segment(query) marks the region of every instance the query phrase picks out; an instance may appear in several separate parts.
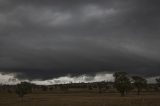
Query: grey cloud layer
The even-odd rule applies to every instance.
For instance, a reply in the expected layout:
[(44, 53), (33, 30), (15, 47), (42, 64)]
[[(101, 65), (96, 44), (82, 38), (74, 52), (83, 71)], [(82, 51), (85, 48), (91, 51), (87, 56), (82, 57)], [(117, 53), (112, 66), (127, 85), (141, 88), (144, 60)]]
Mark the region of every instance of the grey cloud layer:
[(160, 34), (159, 10), (160, 12), (159, 3), (157, 0), (117, 0), (103, 0), (99, 1), (95, 0), (54, 0), (13, 0), (0, 0), (0, 71), (6, 73), (17, 73), (17, 77), (21, 78), (36, 79), (43, 79), (62, 76), (69, 74), (74, 75), (89, 74), (93, 74), (106, 71), (111, 73), (117, 71), (126, 71), (132, 74), (141, 74), (147, 76), (160, 75), (160, 50), (159, 46)]

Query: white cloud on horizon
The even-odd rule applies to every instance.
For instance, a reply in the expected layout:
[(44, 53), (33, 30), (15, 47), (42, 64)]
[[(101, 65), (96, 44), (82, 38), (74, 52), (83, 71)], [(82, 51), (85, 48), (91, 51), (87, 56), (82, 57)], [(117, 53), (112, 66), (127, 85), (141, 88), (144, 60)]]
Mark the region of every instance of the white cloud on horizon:
[(16, 79), (14, 74), (4, 74), (0, 73), (0, 84), (7, 84), (12, 85), (16, 84), (20, 82), (20, 80), (18, 80), (17, 77)]
[[(45, 80), (31, 80), (33, 81), (25, 80), (20, 80), (15, 77), (15, 74), (4, 74), (0, 73), (0, 84), (3, 84), (1, 85), (5, 84), (14, 85), (21, 82), (21, 81), (25, 81), (33, 83), (39, 85), (45, 85), (60, 84), (73, 83), (77, 83), (86, 82), (84, 83), (91, 82), (106, 81), (114, 81), (114, 79), (113, 74), (103, 73), (96, 74), (95, 76), (89, 76), (85, 75), (77, 76), (73, 76), (73, 77), (69, 75), (56, 78)], [(160, 77), (160, 76), (154, 76), (156, 77), (151, 77), (147, 78), (148, 83), (155, 83), (155, 79)]]
[[(73, 76), (73, 77), (69, 75), (60, 77), (47, 80), (34, 80), (28, 82), (34, 83), (38, 85), (45, 85), (60, 84), (70, 83), (73, 82), (71, 83), (87, 82), (91, 82), (106, 81), (113, 81), (114, 79), (112, 74), (103, 74), (99, 73), (101, 74), (97, 74), (94, 76), (89, 76), (85, 75), (77, 76)], [(20, 80), (16, 78), (14, 74), (4, 74), (0, 73), (0, 84), (12, 84), (10, 85), (20, 83), (22, 81), (29, 81), (27, 80)]]
[(72, 77), (68, 75), (69, 76), (66, 76), (55, 78), (48, 80), (43, 81), (37, 80), (31, 82), (34, 83), (41, 85), (42, 84), (48, 85), (53, 84), (60, 84), (71, 83), (75, 83), (86, 82), (84, 83), (91, 82), (106, 81), (113, 81), (114, 79), (112, 74), (96, 74), (95, 76), (91, 76), (83, 75), (75, 77)]

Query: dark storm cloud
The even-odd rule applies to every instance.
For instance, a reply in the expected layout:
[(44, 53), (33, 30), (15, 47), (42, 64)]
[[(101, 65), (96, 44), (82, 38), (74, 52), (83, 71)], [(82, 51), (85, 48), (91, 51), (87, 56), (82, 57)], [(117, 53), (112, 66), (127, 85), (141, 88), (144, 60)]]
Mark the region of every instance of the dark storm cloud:
[(74, 75), (89, 74), (94, 74), (100, 72), (105, 72), (125, 71), (134, 74), (140, 74), (146, 76), (160, 75), (160, 47), (159, 49), (160, 41), (160, 29), (160, 17), (159, 13), (160, 9), (158, 0), (100, 0), (102, 1), (94, 0), (13, 0), (0, 0), (0, 71), (6, 73), (17, 73), (17, 77), (21, 78), (36, 79), (43, 79), (67, 75), (68, 74)]

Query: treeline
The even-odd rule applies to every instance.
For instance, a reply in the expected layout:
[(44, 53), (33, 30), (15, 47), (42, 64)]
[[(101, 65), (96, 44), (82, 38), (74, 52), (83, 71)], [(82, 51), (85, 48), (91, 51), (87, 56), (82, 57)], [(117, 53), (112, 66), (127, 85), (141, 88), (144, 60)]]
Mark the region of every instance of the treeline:
[(130, 76), (125, 72), (117, 72), (113, 74), (114, 78), (114, 81), (112, 82), (107, 82), (103, 81), (101, 82), (83, 83), (71, 83), (65, 84), (47, 85), (37, 85), (27, 82), (22, 82), (16, 85), (0, 85), (0, 92), (4, 92), (5, 91), (9, 93), (16, 93), (19, 97), (23, 98), (23, 96), (29, 93), (31, 93), (37, 91), (44, 91), (42, 92), (49, 91), (58, 91), (56, 90), (67, 92), (72, 89), (84, 89), (88, 91), (96, 91), (99, 93), (104, 93), (108, 90), (113, 91), (115, 90), (121, 94), (121, 96), (125, 96), (126, 95), (130, 92), (132, 91), (137, 92), (137, 95), (140, 95), (142, 91), (159, 91), (160, 85), (160, 78), (157, 78), (156, 81), (158, 83), (154, 84), (148, 84), (146, 79), (142, 77), (138, 76)]
[(141, 92), (143, 92), (141, 91), (145, 89), (147, 91), (153, 90), (155, 91), (159, 91), (160, 85), (160, 78), (157, 78), (156, 81), (158, 83), (154, 84), (148, 84), (146, 79), (140, 76), (130, 76), (125, 72), (115, 72), (117, 73), (113, 73), (115, 74), (113, 75), (115, 79), (114, 82), (114, 87), (116, 88), (119, 93), (120, 91), (121, 96), (124, 96), (128, 94), (128, 92), (129, 92), (136, 89), (137, 93), (137, 95), (140, 95)]

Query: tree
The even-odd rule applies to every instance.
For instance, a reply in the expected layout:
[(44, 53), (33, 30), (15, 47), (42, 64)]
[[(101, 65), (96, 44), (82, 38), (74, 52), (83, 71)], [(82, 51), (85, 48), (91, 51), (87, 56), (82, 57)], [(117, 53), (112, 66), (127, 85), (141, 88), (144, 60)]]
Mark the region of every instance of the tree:
[(93, 89), (91, 85), (88, 85), (88, 90), (92, 90)]
[(130, 89), (131, 91), (131, 84), (130, 80), (127, 76), (127, 73), (123, 72), (116, 72), (114, 75), (115, 79), (115, 83), (114, 81), (116, 89), (121, 93), (121, 96), (125, 96)]
[(48, 87), (46, 86), (41, 86), (42, 91), (47, 91), (48, 89)]
[(98, 92), (101, 93), (102, 93), (103, 84), (102, 86), (101, 82), (100, 82), (98, 83), (97, 84)]
[(51, 92), (53, 90), (53, 86), (50, 86), (49, 89)]
[(144, 87), (145, 89), (147, 85), (147, 80), (141, 77), (137, 76), (133, 76), (132, 78), (133, 80), (133, 84), (134, 86), (137, 90), (137, 94), (140, 95), (140, 93)]
[(18, 84), (17, 84), (16, 88), (16, 92), (17, 94), (21, 99), (22, 105), (23, 103), (23, 99), (24, 95), (25, 95), (32, 92), (32, 84), (31, 84), (27, 82), (22, 82)]

